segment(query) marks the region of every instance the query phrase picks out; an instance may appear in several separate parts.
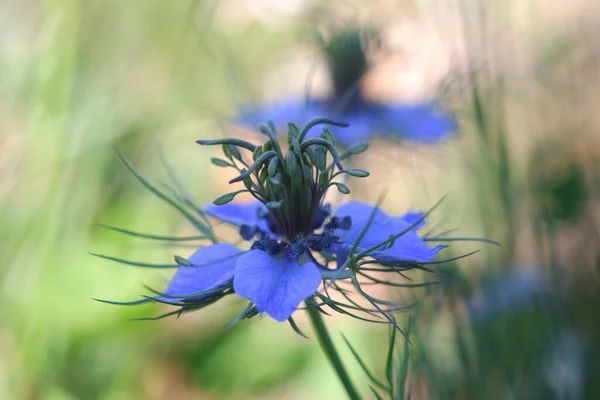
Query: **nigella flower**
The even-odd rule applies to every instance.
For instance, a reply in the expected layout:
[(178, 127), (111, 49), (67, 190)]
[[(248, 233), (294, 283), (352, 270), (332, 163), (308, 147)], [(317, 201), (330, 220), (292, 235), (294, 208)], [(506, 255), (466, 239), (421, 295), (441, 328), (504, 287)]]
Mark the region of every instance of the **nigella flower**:
[(264, 121), (272, 121), (276, 127), (284, 127), (290, 120), (303, 124), (316, 117), (322, 116), (347, 122), (350, 128), (343, 130), (332, 130), (340, 144), (347, 146), (360, 142), (368, 141), (375, 133), (390, 137), (396, 137), (413, 142), (430, 144), (442, 141), (457, 128), (455, 118), (434, 101), (414, 104), (389, 104), (370, 101), (364, 97), (359, 88), (361, 79), (368, 68), (368, 64), (359, 33), (351, 30), (339, 33), (328, 45), (323, 47), (328, 63), (334, 93), (328, 99), (304, 98), (287, 99), (256, 107), (243, 108), (236, 119), (240, 124), (254, 126)]
[(513, 312), (518, 311), (537, 300), (542, 300), (547, 297), (547, 278), (540, 267), (521, 267), (520, 269), (508, 273), (501, 277), (495, 282), (484, 286), (481, 294), (470, 299), (467, 303), (468, 308), (471, 319), (475, 322), (482, 322), (487, 321), (505, 312)]
[[(178, 314), (202, 308), (226, 296), (235, 295), (249, 302), (236, 321), (264, 313), (278, 321), (288, 321), (297, 330), (291, 314), (305, 303), (308, 308), (325, 308), (365, 320), (396, 324), (390, 314), (410, 307), (372, 296), (363, 289), (364, 283), (402, 287), (416, 287), (439, 283), (444, 279), (422, 283), (398, 283), (394, 280), (410, 270), (419, 270), (437, 274), (429, 265), (447, 261), (435, 259), (445, 245), (430, 246), (429, 242), (451, 240), (444, 237), (422, 237), (417, 231), (425, 224), (426, 212), (412, 212), (399, 216), (388, 215), (376, 206), (354, 201), (343, 204), (334, 211), (332, 205), (325, 203), (325, 195), (331, 187), (346, 195), (349, 188), (338, 180), (343, 176), (367, 178), (368, 171), (344, 168), (342, 162), (365, 151), (368, 146), (363, 144), (351, 147), (340, 154), (336, 149), (334, 136), (326, 129), (319, 137), (308, 137), (309, 130), (320, 124), (345, 125), (323, 118), (311, 121), (300, 130), (290, 123), (287, 137), (289, 150), (284, 151), (272, 125), (261, 125), (260, 130), (268, 137), (261, 147), (239, 139), (198, 140), (200, 145), (223, 145), (224, 159), (212, 159), (216, 166), (236, 169), (240, 174), (229, 183), (242, 183), (244, 188), (219, 197), (209, 207), (199, 208), (187, 195), (183, 187), (171, 194), (160, 191), (137, 173), (130, 163), (125, 163), (143, 184), (182, 213), (212, 244), (200, 248), (188, 258), (175, 257), (177, 270), (166, 289), (132, 302), (119, 304), (136, 304), (153, 301), (174, 305), (177, 309), (164, 315)], [(247, 244), (242, 248), (219, 242), (209, 217), (237, 227), (241, 238)], [(232, 202), (237, 195), (244, 192), (252, 194), (256, 201), (244, 203)], [(102, 256), (113, 260), (144, 267), (172, 267), (128, 261)], [(357, 294), (371, 305), (366, 307), (353, 298)], [(333, 289), (345, 300), (334, 299), (329, 295)], [(135, 234), (145, 237), (173, 240), (181, 239)]]

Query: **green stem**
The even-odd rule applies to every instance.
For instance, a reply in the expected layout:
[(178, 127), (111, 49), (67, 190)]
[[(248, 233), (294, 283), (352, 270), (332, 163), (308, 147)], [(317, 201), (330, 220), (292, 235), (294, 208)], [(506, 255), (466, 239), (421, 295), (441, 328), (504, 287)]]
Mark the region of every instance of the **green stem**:
[(354, 386), (349, 375), (346, 370), (328, 332), (319, 310), (314, 305), (312, 300), (307, 302), (308, 307), (307, 310), (313, 329), (318, 339), (320, 345), (323, 351), (331, 363), (344, 387), (349, 398), (353, 400), (360, 400), (361, 398)]

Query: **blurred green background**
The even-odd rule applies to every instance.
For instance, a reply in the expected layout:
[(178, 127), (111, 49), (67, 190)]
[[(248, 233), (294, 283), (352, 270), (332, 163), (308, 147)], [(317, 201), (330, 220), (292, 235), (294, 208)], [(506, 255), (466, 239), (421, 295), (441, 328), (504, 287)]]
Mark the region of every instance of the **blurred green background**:
[[(213, 150), (198, 147), (193, 141), (238, 132), (229, 121), (239, 105), (303, 94), (307, 75), (314, 68), (314, 93), (325, 94), (329, 88), (314, 34), (350, 24), (381, 27), (381, 47), (372, 56), (372, 67), (365, 79), (365, 89), (374, 99), (406, 101), (437, 98), (457, 115), (461, 132), (454, 138), (433, 147), (377, 141), (359, 163), (372, 172), (369, 182), (351, 185), (355, 199), (374, 202), (383, 189), (390, 189), (383, 207), (398, 214), (409, 208), (428, 208), (444, 195), (448, 198), (433, 218), (443, 229), (459, 228), (459, 236), (481, 236), (501, 242), (501, 247), (461, 244), (452, 247), (457, 255), (480, 247), (484, 251), (454, 264), (439, 266), (456, 277), (445, 285), (416, 294), (426, 300), (415, 314), (410, 378), (413, 398), (600, 399), (599, 376), (600, 299), (599, 162), (600, 7), (593, 0), (427, 1), (320, 2), (308, 0), (211, 1), (7, 0), (0, 7), (0, 399), (289, 399), (344, 398), (343, 391), (314, 340), (301, 339), (286, 325), (258, 318), (224, 329), (241, 308), (235, 301), (176, 319), (140, 323), (129, 319), (159, 314), (160, 305), (124, 308), (94, 302), (91, 298), (133, 300), (143, 292), (142, 282), (157, 287), (167, 282), (168, 274), (128, 267), (92, 257), (88, 251), (156, 263), (169, 262), (174, 252), (187, 257), (193, 250), (143, 242), (96, 226), (100, 223), (156, 234), (194, 234), (178, 214), (142, 188), (119, 161), (112, 146), (119, 148), (145, 176), (158, 183), (168, 179), (159, 154), (171, 163), (201, 205), (226, 191), (226, 181), (209, 162)], [(328, 320), (336, 340), (343, 331), (375, 371), (382, 371), (387, 345), (387, 330), (337, 317)], [(339, 346), (362, 393), (368, 395), (368, 381), (340, 339)], [(473, 309), (492, 302), (510, 305), (479, 319)]]

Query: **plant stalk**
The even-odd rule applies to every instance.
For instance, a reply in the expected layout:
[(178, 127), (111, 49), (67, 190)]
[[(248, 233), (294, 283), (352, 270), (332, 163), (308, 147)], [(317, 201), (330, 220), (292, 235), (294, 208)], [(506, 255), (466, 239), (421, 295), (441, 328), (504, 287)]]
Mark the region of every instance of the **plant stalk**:
[(351, 379), (344, 366), (331, 338), (326, 327), (320, 312), (314, 305), (312, 301), (307, 302), (308, 307), (307, 311), (314, 331), (321, 347), (323, 351), (329, 360), (337, 374), (348, 396), (352, 400), (360, 400), (361, 398), (354, 386)]

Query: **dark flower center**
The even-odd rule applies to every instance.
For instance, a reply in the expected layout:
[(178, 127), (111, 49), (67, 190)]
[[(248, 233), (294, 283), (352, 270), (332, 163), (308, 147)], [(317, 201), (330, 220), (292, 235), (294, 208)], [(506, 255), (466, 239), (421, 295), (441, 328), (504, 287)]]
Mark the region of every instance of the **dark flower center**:
[[(350, 217), (345, 217), (341, 219), (333, 216), (325, 225), (324, 230), (320, 233), (314, 233), (309, 236), (299, 235), (293, 241), (288, 241), (284, 239), (279, 240), (275, 239), (266, 232), (255, 226), (243, 225), (240, 228), (240, 235), (246, 240), (251, 240), (257, 235), (260, 237), (252, 242), (251, 250), (261, 250), (274, 255), (284, 252), (286, 256), (291, 259), (296, 259), (307, 251), (311, 250), (319, 252), (329, 249), (332, 244), (338, 242), (341, 238), (335, 233), (336, 229), (349, 230), (351, 223)], [(325, 208), (330, 211), (330, 206)], [(321, 227), (316, 226), (315, 230)], [(325, 221), (321, 220), (321, 225)]]

